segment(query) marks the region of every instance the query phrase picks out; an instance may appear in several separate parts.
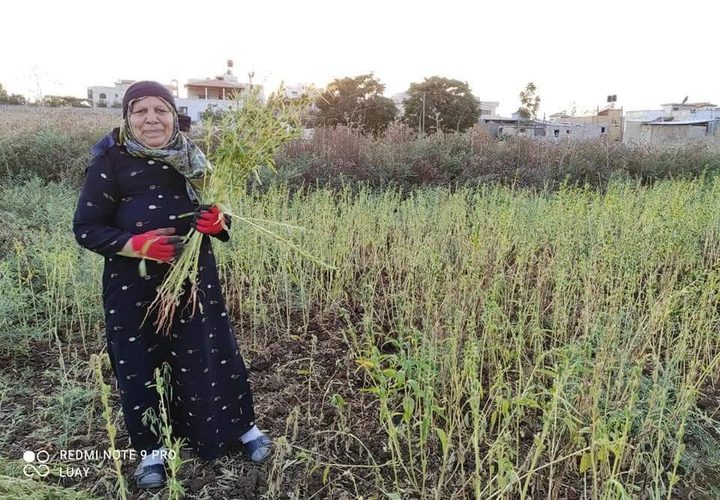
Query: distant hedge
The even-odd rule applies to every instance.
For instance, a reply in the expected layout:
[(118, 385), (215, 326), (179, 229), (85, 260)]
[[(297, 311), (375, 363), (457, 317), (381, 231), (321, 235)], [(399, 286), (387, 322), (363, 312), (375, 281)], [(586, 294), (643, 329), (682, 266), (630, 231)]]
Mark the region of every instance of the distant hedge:
[[(492, 138), (479, 126), (467, 133), (435, 134), (421, 138), (403, 126), (393, 126), (380, 138), (368, 138), (346, 128), (316, 129), (310, 138), (296, 140), (285, 147), (276, 157), (276, 173), (264, 169), (250, 187), (257, 188), (280, 183), (296, 188), (317, 186), (334, 187), (358, 183), (378, 187), (391, 185), (405, 189), (430, 185), (450, 186), (495, 183), (537, 188), (553, 188), (562, 184), (604, 186), (612, 177), (627, 177), (647, 184), (660, 179), (697, 177), (704, 172), (713, 175), (720, 170), (720, 142), (707, 140), (668, 145), (655, 145), (609, 142), (605, 140), (566, 140), (559, 142), (519, 137), (502, 140)], [(27, 130), (13, 136), (0, 136), (0, 179), (21, 179), (36, 176), (46, 180), (66, 182), (79, 186), (82, 181), (84, 168), (88, 164), (90, 147), (106, 133), (107, 129), (80, 128), (67, 130), (46, 126), (33, 130)]]

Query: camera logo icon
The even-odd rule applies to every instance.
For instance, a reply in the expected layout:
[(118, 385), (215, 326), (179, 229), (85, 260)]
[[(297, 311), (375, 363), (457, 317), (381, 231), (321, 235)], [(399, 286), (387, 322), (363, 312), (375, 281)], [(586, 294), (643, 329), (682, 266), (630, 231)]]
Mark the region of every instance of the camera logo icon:
[(23, 454), (23, 460), (27, 463), (23, 468), (23, 472), (28, 478), (37, 475), (42, 478), (47, 477), (50, 472), (50, 468), (47, 464), (50, 458), (48, 451), (42, 450), (35, 452), (27, 449)]

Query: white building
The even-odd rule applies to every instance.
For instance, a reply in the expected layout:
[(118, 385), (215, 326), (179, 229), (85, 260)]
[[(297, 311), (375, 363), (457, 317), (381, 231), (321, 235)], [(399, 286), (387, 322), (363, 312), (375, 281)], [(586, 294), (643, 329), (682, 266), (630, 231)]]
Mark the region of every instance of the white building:
[(286, 98), (292, 99), (296, 99), (305, 96), (313, 97), (319, 94), (319, 90), (312, 85), (303, 83), (297, 83), (299, 84), (284, 86), (284, 94)]
[(628, 111), (625, 118), (625, 139), (654, 142), (682, 140), (698, 138), (719, 133), (720, 127), (720, 107), (707, 102), (689, 103), (685, 101), (681, 103), (670, 103), (662, 104), (662, 109), (654, 110)]
[(112, 86), (93, 86), (87, 88), (87, 97), (92, 107), (114, 107), (118, 108), (122, 107), (122, 100), (128, 87), (135, 81), (133, 80), (119, 80)]
[[(225, 73), (214, 78), (198, 79), (191, 79), (184, 86), (188, 97), (179, 97), (177, 82), (166, 86), (174, 96), (178, 112), (190, 116), (193, 122), (200, 121), (203, 112), (210, 108), (222, 110), (237, 106), (241, 103), (241, 96), (253, 89), (258, 89), (259, 97), (264, 100), (264, 90), (262, 86), (248, 83), (240, 83), (231, 70), (233, 61), (228, 61), (228, 66)], [(134, 80), (119, 80), (113, 87), (105, 86), (98, 86), (88, 87), (88, 98), (93, 107), (121, 107), (125, 93)]]
[(487, 118), (497, 117), (498, 116), (496, 111), (499, 106), (499, 101), (483, 101), (476, 98), (478, 103), (478, 107), (480, 112), (480, 120)]

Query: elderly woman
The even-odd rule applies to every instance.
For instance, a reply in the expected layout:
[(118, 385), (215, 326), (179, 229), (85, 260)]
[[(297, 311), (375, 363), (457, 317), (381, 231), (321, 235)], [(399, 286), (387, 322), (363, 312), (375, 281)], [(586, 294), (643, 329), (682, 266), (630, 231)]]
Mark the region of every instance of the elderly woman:
[[(149, 452), (136, 469), (135, 480), (139, 488), (159, 487), (165, 483), (164, 454), (157, 437), (144, 423), (143, 415), (149, 408), (158, 413), (158, 396), (154, 386), (154, 370), (166, 362), (171, 366), (172, 390), (170, 412), (174, 434), (185, 438), (201, 458), (209, 460), (221, 455), (227, 446), (241, 441), (252, 462), (260, 462), (270, 454), (271, 442), (256, 426), (252, 399), (245, 368), (222, 296), (210, 236), (223, 241), (230, 239), (225, 219), (217, 206), (199, 205), (197, 192), (188, 179), (197, 177), (208, 167), (204, 155), (180, 130), (183, 119), (178, 116), (174, 100), (168, 89), (156, 82), (145, 81), (132, 84), (123, 98), (123, 123), (93, 148), (94, 157), (88, 168), (73, 221), (74, 232), (79, 245), (106, 257), (102, 285), (108, 352), (118, 383), (125, 423), (133, 446), (138, 452)], [(195, 312), (181, 304), (168, 336), (155, 333), (153, 315), (143, 322), (147, 309), (169, 268), (169, 264), (183, 249), (183, 237), (193, 227), (204, 234), (200, 256), (198, 307)], [(138, 259), (147, 258), (146, 274), (142, 277), (138, 270)], [(180, 216), (194, 211), (194, 218)]]

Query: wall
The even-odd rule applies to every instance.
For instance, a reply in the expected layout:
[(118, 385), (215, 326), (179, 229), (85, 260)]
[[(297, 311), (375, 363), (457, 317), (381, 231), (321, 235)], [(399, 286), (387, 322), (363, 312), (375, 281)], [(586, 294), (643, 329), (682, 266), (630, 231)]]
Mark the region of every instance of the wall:
[[(91, 87), (88, 87), (88, 99), (90, 99), (93, 107), (97, 107), (102, 100), (99, 95), (103, 93), (107, 96), (104, 100), (107, 108), (112, 107), (114, 103), (121, 105), (125, 92), (129, 86), (115, 86), (111, 87), (107, 86), (95, 86)], [(89, 96), (92, 90), (92, 98)]]
[(237, 101), (217, 99), (205, 99), (183, 98), (176, 98), (176, 105), (180, 113), (184, 113), (190, 116), (193, 122), (198, 122), (201, 118), (201, 114), (207, 109), (212, 106), (218, 109), (229, 109), (237, 105)]
[(708, 125), (660, 125), (642, 124), (640, 131), (640, 139), (649, 142), (664, 142), (681, 141), (702, 138), (707, 135)]

